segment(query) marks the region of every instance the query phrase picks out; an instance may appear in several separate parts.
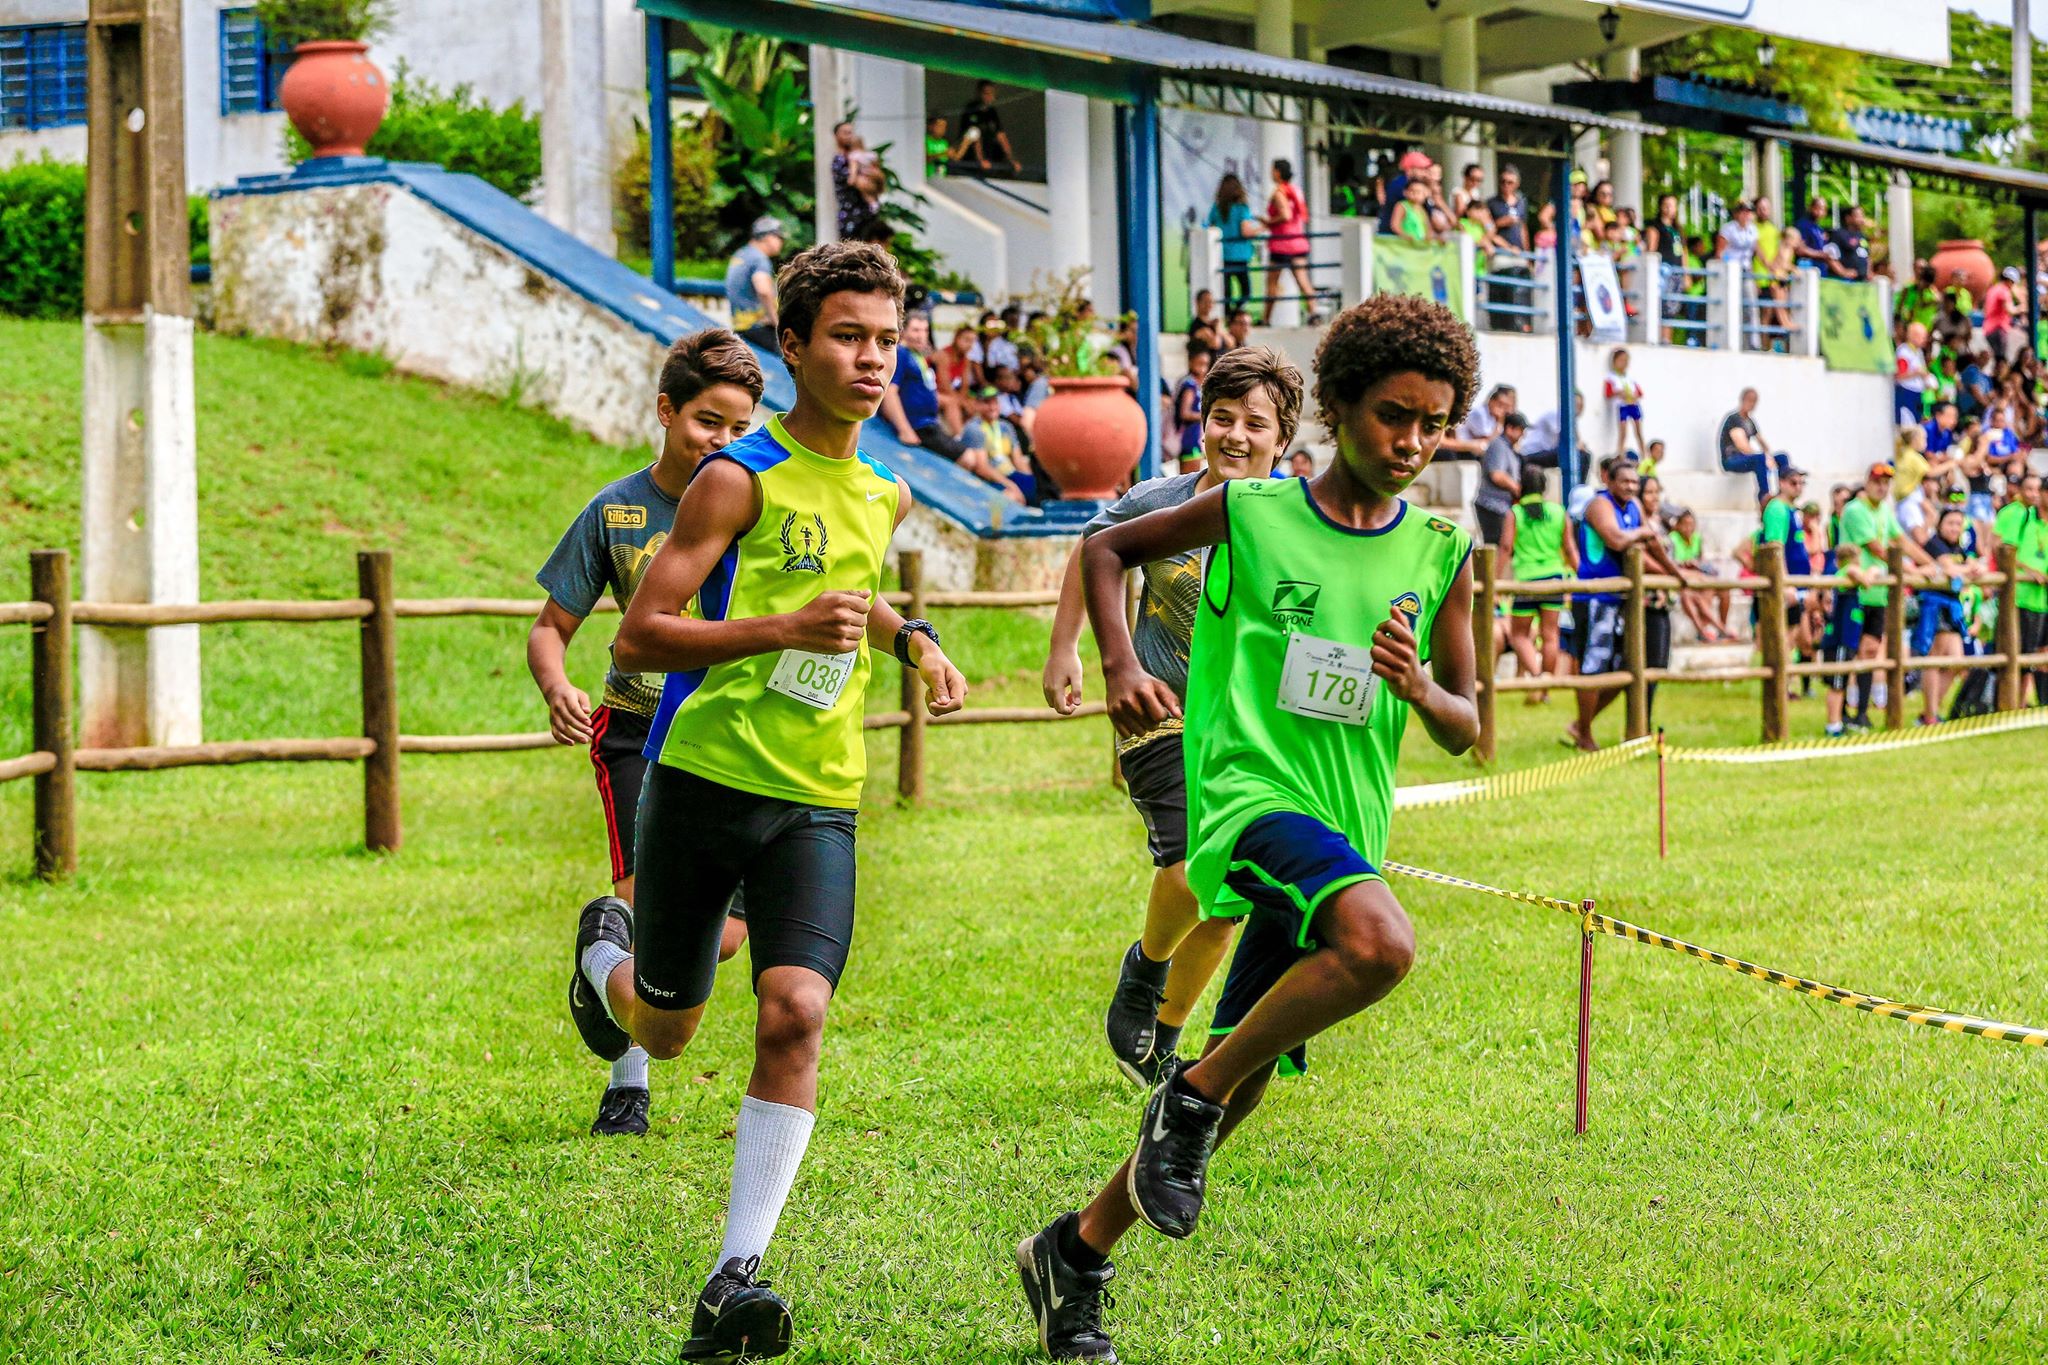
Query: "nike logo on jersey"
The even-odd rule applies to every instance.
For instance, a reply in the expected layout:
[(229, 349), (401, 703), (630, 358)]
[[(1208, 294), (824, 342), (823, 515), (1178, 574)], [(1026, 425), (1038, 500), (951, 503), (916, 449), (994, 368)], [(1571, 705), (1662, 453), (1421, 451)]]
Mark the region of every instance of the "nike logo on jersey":
[(871, 503), (876, 500), (885, 495), (887, 490), (882, 490), (866, 494), (867, 501)]

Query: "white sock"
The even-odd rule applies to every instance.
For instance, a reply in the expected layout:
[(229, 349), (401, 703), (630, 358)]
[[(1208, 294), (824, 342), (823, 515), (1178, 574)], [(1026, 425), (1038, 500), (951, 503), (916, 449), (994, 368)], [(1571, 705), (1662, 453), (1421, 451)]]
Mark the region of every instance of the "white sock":
[(735, 1128), (735, 1152), (724, 1239), (714, 1271), (736, 1256), (743, 1261), (765, 1253), (808, 1145), (816, 1117), (809, 1110), (744, 1096)]
[(636, 1044), (629, 1047), (624, 1055), (612, 1064), (609, 1084), (611, 1088), (627, 1088), (648, 1089), (649, 1055)]
[(606, 940), (600, 939), (585, 949), (580, 965), (585, 978), (597, 993), (609, 1017), (618, 1023), (608, 992), (608, 978), (618, 964), (629, 959), (631, 954)]

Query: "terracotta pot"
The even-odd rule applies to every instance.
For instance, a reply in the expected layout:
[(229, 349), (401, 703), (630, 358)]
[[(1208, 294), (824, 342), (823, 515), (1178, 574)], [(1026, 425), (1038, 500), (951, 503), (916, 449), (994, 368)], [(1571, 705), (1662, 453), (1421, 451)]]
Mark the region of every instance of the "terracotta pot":
[(1975, 239), (1942, 241), (1929, 261), (1935, 268), (1937, 286), (1946, 289), (1953, 283), (1954, 272), (1960, 270), (1964, 273), (1965, 283), (1976, 305), (1981, 306), (1994, 281), (1996, 273), (1993, 260), (1980, 241)]
[(360, 156), (388, 110), (389, 86), (383, 72), (366, 58), (367, 45), (352, 41), (317, 41), (298, 44), (292, 63), (279, 87), (279, 100), (295, 128), (311, 144), (313, 157)]
[(1067, 499), (1109, 499), (1115, 497), (1118, 483), (1130, 472), (1145, 447), (1148, 432), (1144, 411), (1132, 398), (1126, 378), (1120, 376), (1051, 378), (1051, 393), (1040, 406), (1033, 428), (1034, 453)]

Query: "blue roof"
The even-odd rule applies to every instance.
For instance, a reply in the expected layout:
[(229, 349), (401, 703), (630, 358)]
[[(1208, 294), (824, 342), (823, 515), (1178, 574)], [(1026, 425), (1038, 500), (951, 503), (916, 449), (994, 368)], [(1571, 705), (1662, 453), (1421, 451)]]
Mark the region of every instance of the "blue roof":
[[(226, 195), (271, 194), (347, 185), (397, 184), (574, 293), (667, 345), (680, 337), (717, 324), (713, 318), (616, 260), (542, 218), (538, 213), (475, 176), (450, 172), (437, 165), (352, 157), (309, 160), (289, 173), (248, 177), (216, 193)], [(1049, 519), (1040, 511), (1009, 506), (994, 487), (928, 450), (903, 445), (888, 424), (878, 418), (865, 424), (862, 447), (906, 479), (916, 499), (981, 537), (1072, 534), (1075, 522)], [(766, 380), (763, 402), (775, 410), (787, 410), (794, 402), (794, 386), (779, 356), (755, 346)]]

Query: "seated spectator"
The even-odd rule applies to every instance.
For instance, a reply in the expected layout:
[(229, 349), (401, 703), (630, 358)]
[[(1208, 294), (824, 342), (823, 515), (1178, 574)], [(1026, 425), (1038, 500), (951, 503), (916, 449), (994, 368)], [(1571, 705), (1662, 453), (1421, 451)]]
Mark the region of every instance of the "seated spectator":
[(1019, 359), (1015, 343), (1008, 338), (1009, 325), (1000, 314), (990, 310), (981, 314), (977, 324), (977, 338), (969, 353), (971, 365), (970, 386), (980, 386), (990, 383), (993, 370), (1004, 365), (1015, 367)]
[(1932, 264), (1923, 258), (1915, 261), (1913, 282), (1899, 289), (1894, 304), (1893, 320), (1895, 329), (1905, 329), (1917, 322), (1929, 333), (1941, 309), (1942, 293), (1936, 283), (1936, 271)]
[(1957, 403), (1964, 419), (1981, 418), (1987, 414), (1994, 397), (1991, 375), (1992, 357), (1990, 351), (1974, 350), (1962, 356), (1963, 366), (1960, 373)]
[[(1682, 571), (1665, 550), (1659, 530), (1647, 524), (1639, 498), (1640, 480), (1635, 462), (1610, 456), (1600, 464), (1603, 487), (1588, 500), (1581, 529), (1580, 576), (1587, 579), (1619, 578), (1623, 572), (1622, 555), (1631, 547), (1641, 545), (1653, 570), (1690, 580), (1691, 571)], [(1582, 594), (1584, 631), (1574, 631), (1581, 675), (1619, 673), (1627, 668), (1623, 596), (1620, 592)], [(1566, 733), (1567, 742), (1584, 751), (1598, 750), (1592, 731), (1595, 719), (1625, 690), (1618, 686), (1576, 692), (1577, 717)], [(1645, 637), (1646, 654), (1652, 641)]]
[(1934, 341), (1947, 351), (1959, 353), (1970, 348), (1974, 338), (1975, 328), (1970, 316), (1967, 303), (1968, 290), (1962, 289), (1959, 298), (1956, 289), (1944, 294), (1933, 331)]
[(1441, 438), (1437, 458), (1475, 460), (1481, 458), (1494, 438), (1499, 435), (1506, 417), (1516, 409), (1516, 391), (1513, 386), (1502, 384), (1494, 387), (1488, 394), (1483, 404), (1474, 404), (1459, 427)]
[(999, 390), (986, 383), (970, 391), (970, 418), (961, 436), (962, 453), (957, 459), (961, 467), (1002, 489), (1006, 498), (1020, 505), (1029, 502), (1035, 490), (1030, 466), (1020, 447), (1014, 426), (998, 414)]
[(762, 216), (753, 222), (749, 241), (731, 256), (723, 283), (734, 331), (753, 345), (780, 352), (780, 337), (778, 329), (773, 260), (785, 246), (783, 223), (773, 216)]
[[(1700, 640), (1705, 643), (1716, 643), (1732, 636), (1728, 623), (1730, 593), (1687, 588), (1680, 591), (1679, 600), (1680, 609), (1692, 623)], [(1718, 568), (1704, 559), (1696, 512), (1688, 508), (1675, 508), (1671, 510), (1669, 543), (1672, 559), (1679, 565), (1709, 577), (1716, 575)]]
[(904, 445), (926, 447), (947, 458), (960, 462), (964, 448), (941, 421), (936, 378), (926, 354), (929, 348), (929, 317), (920, 311), (907, 315), (896, 354), (896, 368), (889, 387), (884, 396), (880, 412)]
[(1219, 353), (1249, 344), (1252, 325), (1248, 311), (1242, 308), (1236, 308), (1229, 313), (1226, 330), (1225, 344), (1220, 348)]
[[(1562, 436), (1561, 410), (1553, 408), (1535, 419), (1530, 425), (1521, 447), (1523, 462), (1543, 468), (1564, 468), (1561, 454)], [(1574, 444), (1577, 448), (1579, 479), (1582, 484), (1591, 484), (1592, 455), (1583, 438), (1583, 416), (1585, 401), (1583, 391), (1574, 390)]]
[(965, 392), (972, 378), (973, 364), (971, 359), (975, 336), (973, 329), (964, 326), (957, 329), (948, 347), (932, 355), (931, 362), (938, 389), (940, 412), (949, 430), (958, 431), (965, 421)]
[(1936, 406), (1933, 413), (1921, 426), (1926, 438), (1922, 450), (1931, 462), (1947, 455), (1954, 445), (1960, 418), (1958, 405), (1951, 401), (1943, 401)]
[(998, 392), (997, 415), (1011, 422), (1018, 432), (1020, 444), (1028, 455), (1032, 448), (1031, 427), (1035, 419), (1035, 410), (1027, 407), (1023, 401), (1023, 386), (1020, 368), (1002, 366), (995, 371), (992, 382)]
[(1758, 394), (1754, 388), (1744, 388), (1739, 396), (1738, 407), (1724, 418), (1718, 434), (1719, 458), (1722, 470), (1733, 473), (1749, 473), (1755, 479), (1758, 505), (1762, 505), (1770, 496), (1770, 481), (1773, 465), (1780, 476), (1791, 465), (1790, 456), (1784, 452), (1769, 452), (1753, 416), (1758, 403)]
[(1288, 458), (1288, 477), (1303, 478), (1312, 478), (1315, 472), (1314, 458), (1307, 449), (1297, 449)]
[(1416, 244), (1436, 243), (1444, 240), (1433, 225), (1429, 205), (1430, 185), (1421, 174), (1408, 177), (1401, 199), (1397, 202), (1391, 215), (1391, 230), (1393, 234)]
[(1503, 419), (1500, 431), (1489, 442), (1481, 461), (1480, 482), (1474, 497), (1474, 512), (1482, 543), (1498, 546), (1522, 489), (1523, 469), (1517, 446), (1527, 428), (1526, 418), (1520, 413), (1511, 411)]
[(1187, 335), (1190, 346), (1198, 344), (1212, 351), (1218, 350), (1224, 345), (1225, 331), (1224, 318), (1218, 310), (1213, 292), (1205, 287), (1196, 293)]
[(1638, 466), (1643, 477), (1657, 477), (1665, 456), (1665, 442), (1661, 439), (1653, 439), (1648, 441)]

